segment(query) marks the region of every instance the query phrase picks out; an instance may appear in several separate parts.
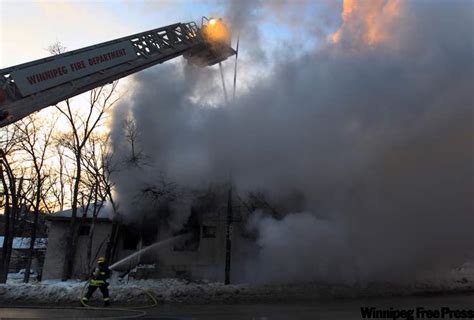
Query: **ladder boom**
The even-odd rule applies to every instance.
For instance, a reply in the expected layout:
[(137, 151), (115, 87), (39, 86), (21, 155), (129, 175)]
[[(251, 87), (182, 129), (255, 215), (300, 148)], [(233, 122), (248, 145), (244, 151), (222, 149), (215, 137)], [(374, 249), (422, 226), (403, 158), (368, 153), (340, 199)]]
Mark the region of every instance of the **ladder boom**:
[(179, 23), (159, 28), (106, 42), (0, 70), (0, 127), (10, 124), (30, 114), (69, 98), (116, 80), (154, 65), (159, 64), (189, 52), (199, 51), (200, 55), (204, 53), (208, 60), (207, 66), (222, 61), (236, 52), (229, 46), (226, 50), (214, 51), (212, 45), (206, 42), (195, 22), (188, 23)]

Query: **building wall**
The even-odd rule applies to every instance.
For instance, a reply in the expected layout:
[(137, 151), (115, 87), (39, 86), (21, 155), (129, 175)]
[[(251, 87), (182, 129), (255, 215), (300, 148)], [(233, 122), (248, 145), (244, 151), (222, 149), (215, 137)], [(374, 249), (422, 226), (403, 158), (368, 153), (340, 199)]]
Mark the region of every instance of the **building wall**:
[[(43, 271), (43, 280), (52, 279), (61, 279), (64, 264), (66, 241), (66, 235), (70, 221), (58, 220), (53, 220), (49, 222), (49, 229), (48, 244)], [(95, 261), (99, 256), (104, 255), (107, 242), (111, 229), (111, 222), (98, 222), (95, 226), (92, 249), (92, 263), (95, 267)], [(73, 267), (73, 278), (84, 278), (88, 276), (87, 255), (87, 247), (88, 235), (81, 235), (78, 239), (74, 266)], [(90, 223), (86, 223), (82, 226), (90, 226)]]
[[(88, 235), (83, 235), (79, 237), (75, 260), (76, 262), (73, 269), (73, 278), (85, 278), (89, 277), (91, 270), (96, 267), (98, 257), (104, 256), (108, 240), (110, 236), (111, 230), (111, 222), (100, 222), (95, 225), (91, 254), (91, 266), (87, 266), (87, 249)], [(90, 226), (90, 224), (86, 224), (83, 226)]]
[(46, 252), (45, 260), (43, 268), (42, 280), (53, 279), (59, 279), (61, 278), (64, 262), (64, 252), (68, 223), (61, 221), (50, 221), (47, 223), (49, 232), (48, 235), (48, 244)]
[[(224, 281), (225, 273), (226, 233), (226, 222), (222, 217), (218, 218), (217, 214), (208, 214), (200, 218), (200, 235), (199, 246), (196, 251), (175, 251), (173, 243), (167, 244), (147, 254), (147, 257), (142, 257), (141, 262), (150, 261), (155, 261), (155, 268), (151, 270), (147, 268), (147, 273), (138, 276), (153, 278), (168, 278), (181, 277), (188, 278), (193, 280)], [(231, 263), (234, 264), (235, 260), (239, 258), (245, 250), (239, 247), (243, 241), (240, 236), (241, 223), (233, 223), (233, 231), (231, 235), (232, 251)], [(203, 230), (203, 226), (216, 228), (216, 233), (214, 238), (208, 238), (204, 237)], [(118, 254), (122, 257), (127, 256), (121, 252)], [(234, 271), (231, 269), (231, 279)]]
[[(226, 225), (225, 218), (212, 213), (200, 216), (200, 232), (199, 247), (194, 251), (175, 251), (175, 243), (168, 243), (135, 259), (127, 266), (123, 266), (121, 271), (129, 270), (138, 264), (152, 263), (154, 268), (145, 268), (141, 274), (137, 271), (137, 276), (145, 278), (167, 278), (182, 277), (197, 280), (224, 281), (225, 271), (226, 237)], [(61, 279), (64, 262), (64, 255), (66, 232), (70, 221), (50, 221), (48, 246), (43, 271), (43, 279)], [(231, 272), (231, 279), (238, 279), (238, 273), (242, 271), (237, 262), (247, 255), (247, 240), (241, 237), (243, 224), (234, 221), (231, 236), (232, 245)], [(104, 254), (111, 228), (111, 222), (101, 222), (96, 224), (92, 254), (94, 266), (96, 258)], [(73, 272), (73, 278), (84, 278), (88, 276), (88, 266), (86, 265), (87, 245), (88, 236), (79, 236)], [(125, 250), (123, 246), (123, 239), (119, 238), (114, 262), (122, 259), (136, 252), (136, 250)], [(204, 237), (203, 226), (215, 227), (215, 237)], [(163, 239), (168, 238), (163, 235)]]

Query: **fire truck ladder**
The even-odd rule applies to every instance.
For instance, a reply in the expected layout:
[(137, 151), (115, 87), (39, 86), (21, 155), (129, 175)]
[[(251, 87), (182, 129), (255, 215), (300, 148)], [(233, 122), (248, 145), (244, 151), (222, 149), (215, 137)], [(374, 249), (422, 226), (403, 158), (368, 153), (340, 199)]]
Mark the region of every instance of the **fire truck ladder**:
[[(212, 52), (211, 45), (206, 42), (195, 22), (178, 23), (72, 51), (22, 64), (0, 70), (0, 127), (10, 124), (32, 113), (92, 89), (112, 82), (116, 80), (154, 65), (159, 64), (186, 53), (206, 50)], [(58, 71), (54, 71), (57, 79), (52, 83), (43, 72), (52, 66), (64, 65), (63, 68), (73, 68), (68, 65), (77, 57), (83, 60), (83, 68), (92, 70), (90, 72), (86, 71), (79, 77), (62, 81), (57, 76)], [(111, 58), (111, 54), (127, 56), (127, 60), (114, 65), (103, 63), (104, 67), (89, 67), (99, 60), (89, 60), (100, 52), (102, 57)], [(224, 60), (236, 52), (229, 46), (224, 54), (206, 54), (212, 57), (207, 64), (207, 66)], [(42, 81), (40, 86), (35, 89), (31, 89), (35, 76), (37, 81)], [(71, 70), (63, 69), (63, 73), (74, 74)], [(107, 52), (121, 47), (125, 48), (113, 52)], [(24, 76), (20, 79), (20, 74)]]

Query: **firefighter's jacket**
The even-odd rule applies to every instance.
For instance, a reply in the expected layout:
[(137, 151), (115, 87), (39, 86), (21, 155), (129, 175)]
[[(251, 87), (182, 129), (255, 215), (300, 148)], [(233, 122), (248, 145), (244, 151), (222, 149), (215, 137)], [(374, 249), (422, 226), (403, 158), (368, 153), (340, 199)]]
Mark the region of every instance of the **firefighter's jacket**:
[(91, 277), (89, 284), (92, 286), (96, 286), (99, 287), (108, 283), (106, 281), (110, 276), (110, 269), (106, 266), (102, 266), (100, 265), (92, 272)]

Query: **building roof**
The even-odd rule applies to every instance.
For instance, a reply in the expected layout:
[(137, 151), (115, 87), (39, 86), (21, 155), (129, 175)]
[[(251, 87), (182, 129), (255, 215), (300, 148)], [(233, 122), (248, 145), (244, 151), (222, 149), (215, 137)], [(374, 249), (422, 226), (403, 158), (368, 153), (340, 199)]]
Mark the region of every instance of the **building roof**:
[[(56, 212), (52, 214), (48, 215), (47, 219), (50, 220), (68, 220), (71, 218), (72, 214), (72, 209), (67, 209), (65, 210)], [(77, 210), (77, 218), (82, 218), (84, 217), (88, 219), (93, 219), (93, 215), (94, 207), (92, 203), (88, 208), (87, 212), (85, 212), (84, 208), (80, 207)], [(102, 208), (101, 208), (97, 217), (98, 220), (109, 220), (109, 216), (108, 211), (106, 208), (107, 204), (105, 203)]]
[[(15, 249), (27, 249), (30, 247), (30, 243), (31, 239), (30, 237), (14, 237), (13, 242), (12, 248)], [(46, 249), (47, 243), (48, 238), (36, 238), (34, 248), (37, 249)], [(4, 237), (5, 236), (0, 236), (0, 247), (3, 247)]]

